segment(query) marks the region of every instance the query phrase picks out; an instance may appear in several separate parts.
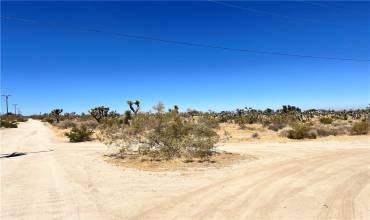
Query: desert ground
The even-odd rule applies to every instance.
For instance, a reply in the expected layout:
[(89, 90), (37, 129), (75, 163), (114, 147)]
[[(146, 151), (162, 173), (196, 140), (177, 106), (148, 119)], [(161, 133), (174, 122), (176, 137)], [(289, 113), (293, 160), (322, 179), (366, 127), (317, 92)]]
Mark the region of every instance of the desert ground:
[[(56, 135), (51, 129), (42, 122), (30, 119), (15, 129), (0, 129), (1, 141), (1, 219), (143, 219), (290, 219), (294, 220), (299, 219), (370, 219), (370, 136), (341, 137), (329, 139), (302, 141), (294, 141), (286, 143), (269, 142), (237, 143), (221, 143), (218, 149), (252, 156), (256, 159), (246, 159), (225, 167), (201, 168), (159, 172), (138, 170), (121, 167), (107, 162), (104, 156), (109, 150), (106, 146), (97, 142), (69, 143)], [(4, 157), (12, 152), (23, 152), (27, 154), (14, 157)]]

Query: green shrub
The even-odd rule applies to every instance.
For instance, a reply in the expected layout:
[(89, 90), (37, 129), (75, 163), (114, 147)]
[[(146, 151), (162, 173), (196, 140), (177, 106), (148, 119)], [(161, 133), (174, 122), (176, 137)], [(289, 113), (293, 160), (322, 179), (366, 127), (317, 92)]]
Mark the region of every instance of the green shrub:
[(320, 123), (325, 124), (332, 124), (333, 120), (332, 118), (326, 117), (322, 117), (324, 118), (320, 118)]
[(70, 142), (81, 142), (90, 140), (90, 138), (93, 133), (94, 132), (90, 130), (85, 126), (81, 126), (80, 128), (76, 127), (73, 127), (71, 131), (64, 134), (68, 137), (69, 137)]
[(212, 154), (214, 146), (218, 140), (218, 134), (208, 125), (213, 123), (200, 122), (197, 120), (192, 120), (183, 116), (176, 111), (164, 112), (164, 108), (163, 104), (157, 104), (154, 109), (155, 113), (139, 113), (132, 115), (129, 125), (124, 122), (118, 123), (104, 122), (99, 128), (99, 139), (108, 144), (121, 147), (119, 154), (122, 158), (129, 153), (141, 156), (148, 156), (157, 160), (167, 160), (175, 158), (192, 158), (197, 157), (203, 160)]
[(18, 127), (16, 122), (12, 121), (14, 122), (4, 121), (6, 120), (1, 120), (0, 123), (0, 127), (9, 128), (16, 128)]
[(315, 139), (317, 136), (317, 134), (311, 130), (311, 128), (309, 125), (301, 123), (297, 123), (292, 125), (292, 129), (290, 130), (288, 130), (287, 137), (291, 139), (305, 139), (303, 138)]
[(351, 130), (351, 134), (356, 135), (361, 135), (368, 134), (369, 132), (369, 123), (365, 121), (361, 121), (361, 122), (354, 123), (352, 126)]

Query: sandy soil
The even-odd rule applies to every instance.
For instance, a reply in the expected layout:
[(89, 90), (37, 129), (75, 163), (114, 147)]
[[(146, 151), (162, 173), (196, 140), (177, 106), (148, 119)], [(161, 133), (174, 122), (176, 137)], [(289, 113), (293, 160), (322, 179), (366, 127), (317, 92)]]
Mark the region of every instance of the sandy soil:
[(254, 155), (260, 159), (251, 161), (242, 161), (229, 167), (165, 172), (152, 172), (127, 169), (105, 162), (102, 155), (108, 151), (104, 145), (94, 142), (73, 144), (65, 142), (54, 135), (50, 129), (38, 121), (30, 120), (25, 123), (21, 123), (18, 129), (0, 129), (2, 155), (16, 151), (28, 153), (22, 156), (1, 159), (1, 219), (259, 219), (370, 219), (370, 136), (355, 137), (338, 140), (319, 140), (303, 142), (281, 143), (237, 143), (223, 144), (220, 149)]

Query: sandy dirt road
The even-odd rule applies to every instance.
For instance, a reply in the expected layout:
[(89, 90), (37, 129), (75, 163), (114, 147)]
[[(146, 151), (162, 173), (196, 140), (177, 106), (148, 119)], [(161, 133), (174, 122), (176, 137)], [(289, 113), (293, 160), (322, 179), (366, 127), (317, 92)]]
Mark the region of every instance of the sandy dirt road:
[(25, 123), (21, 123), (18, 129), (0, 129), (1, 147), (2, 155), (14, 152), (26, 152), (26, 155), (9, 158), (1, 158), (1, 219), (164, 219), (296, 219), (370, 219), (370, 137), (356, 137), (338, 141), (310, 141), (290, 143), (236, 144), (223, 145), (219, 148), (257, 156), (259, 160), (243, 161), (230, 167), (191, 171), (156, 172), (140, 171), (114, 166), (105, 162), (102, 155), (108, 150), (104, 145), (97, 143), (81, 143), (75, 144), (67, 143), (55, 137), (50, 129), (39, 121), (31, 120)]

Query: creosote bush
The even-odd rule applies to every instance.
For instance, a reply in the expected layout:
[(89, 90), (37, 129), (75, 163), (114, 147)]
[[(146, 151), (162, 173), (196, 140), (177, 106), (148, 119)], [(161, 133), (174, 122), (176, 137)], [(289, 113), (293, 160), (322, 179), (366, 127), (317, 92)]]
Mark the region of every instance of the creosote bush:
[(136, 154), (140, 156), (146, 156), (158, 160), (167, 160), (175, 158), (198, 158), (205, 160), (212, 154), (214, 147), (218, 140), (218, 134), (211, 128), (204, 124), (180, 115), (177, 111), (164, 112), (164, 104), (160, 103), (153, 107), (155, 113), (135, 113), (127, 125), (125, 120), (106, 121), (99, 127), (100, 131), (100, 138), (103, 142), (120, 147), (120, 155), (123, 156), (130, 154)]
[(364, 135), (369, 133), (369, 122), (365, 121), (361, 121), (361, 122), (354, 123), (352, 126), (351, 130), (351, 134), (356, 135)]
[(89, 129), (85, 126), (80, 126), (82, 127), (73, 127), (71, 131), (70, 132), (66, 132), (65, 135), (69, 138), (70, 142), (82, 142), (90, 140), (90, 138), (93, 133), (93, 131)]
[(291, 139), (305, 139), (303, 138), (315, 139), (317, 136), (317, 134), (313, 131), (309, 125), (302, 123), (296, 123), (292, 125), (292, 129), (290, 130), (288, 130), (287, 137)]
[(332, 124), (333, 120), (332, 118), (326, 117), (322, 117), (324, 118), (320, 118), (320, 123), (325, 124)]

